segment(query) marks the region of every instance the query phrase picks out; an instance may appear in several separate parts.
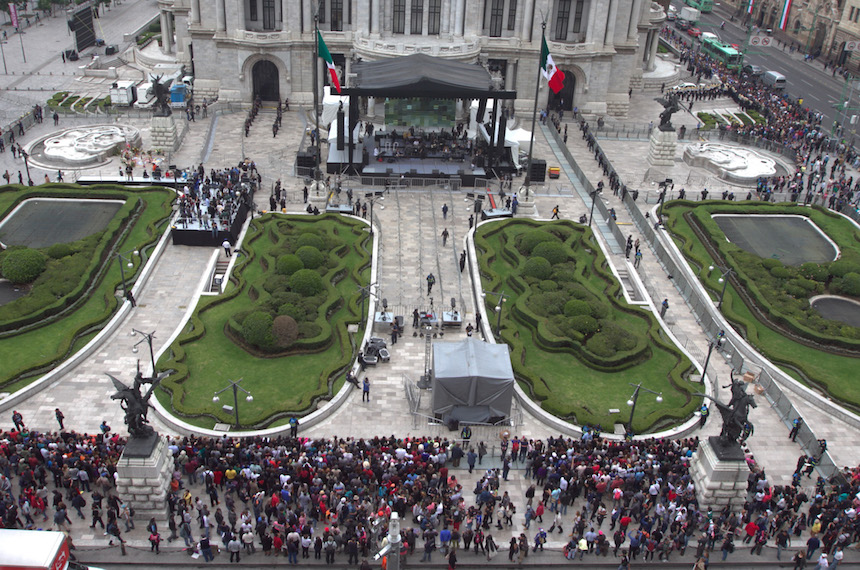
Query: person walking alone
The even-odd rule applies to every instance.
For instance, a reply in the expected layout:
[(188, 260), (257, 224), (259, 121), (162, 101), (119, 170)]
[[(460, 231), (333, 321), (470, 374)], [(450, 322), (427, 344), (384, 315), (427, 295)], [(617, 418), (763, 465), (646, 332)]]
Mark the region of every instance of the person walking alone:
[(369, 395), (370, 391), (370, 385), (369, 378), (365, 377), (363, 381), (362, 388), (362, 402), (366, 401), (369, 403), (370, 399)]
[(445, 246), (448, 238), (450, 234), (449, 233), (447, 228), (444, 228), (444, 229), (441, 235), (442, 239), (442, 243), (443, 247)]
[(65, 417), (63, 413), (59, 408), (55, 408), (55, 414), (56, 420), (57, 420), (61, 431), (64, 430), (64, 417)]

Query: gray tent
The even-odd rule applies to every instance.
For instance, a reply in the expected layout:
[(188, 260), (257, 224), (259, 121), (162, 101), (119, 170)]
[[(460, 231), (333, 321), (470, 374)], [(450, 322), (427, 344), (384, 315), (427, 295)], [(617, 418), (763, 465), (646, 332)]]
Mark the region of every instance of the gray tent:
[(433, 344), (433, 413), (439, 418), (470, 422), (486, 422), (491, 419), (495, 421), (509, 417), (514, 390), (514, 376), (511, 364), (509, 349), (506, 344), (490, 344), (471, 337), (464, 340), (455, 342), (438, 342)]

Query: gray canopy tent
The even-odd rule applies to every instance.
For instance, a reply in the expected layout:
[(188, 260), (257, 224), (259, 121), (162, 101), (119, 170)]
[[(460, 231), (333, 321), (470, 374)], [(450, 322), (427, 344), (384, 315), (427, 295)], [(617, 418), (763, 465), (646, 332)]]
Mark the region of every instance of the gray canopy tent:
[(472, 337), (456, 342), (438, 342), (433, 344), (433, 414), (447, 423), (452, 420), (470, 423), (495, 423), (510, 417), (514, 388), (514, 378), (508, 345), (502, 344), (491, 344)]

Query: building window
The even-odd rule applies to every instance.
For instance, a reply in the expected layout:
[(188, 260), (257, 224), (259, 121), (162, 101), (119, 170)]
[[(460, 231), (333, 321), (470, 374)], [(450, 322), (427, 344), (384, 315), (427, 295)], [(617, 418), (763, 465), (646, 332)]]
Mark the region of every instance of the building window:
[(567, 39), (569, 20), (571, 8), (571, 0), (559, 0), (557, 6), (557, 13), (555, 25), (555, 40), (562, 41)]
[(258, 19), (257, 0), (250, 0), (249, 5), (249, 19), (252, 21), (257, 21)]
[(326, 19), (326, 13), (325, 0), (319, 0), (318, 9), (318, 23), (325, 23)]
[(343, 0), (331, 0), (331, 15), (330, 30), (335, 31), (343, 31)]
[(429, 0), (428, 15), (428, 34), (433, 35), (437, 35), (440, 33), (441, 11), (441, 0)]
[(516, 20), (517, 0), (509, 0), (507, 29), (510, 31), (514, 31), (515, 29)]
[(412, 0), (411, 7), (411, 20), (410, 33), (414, 35), (421, 35), (423, 23), (423, 0)]
[(584, 9), (584, 0), (577, 0), (574, 14), (573, 31), (575, 33), (581, 33), (582, 22)]
[(492, 0), (491, 4), (489, 24), (489, 35), (492, 37), (500, 37), (502, 33), (502, 29), (504, 12), (504, 0)]
[(263, 14), (263, 30), (276, 30), (275, 11), (275, 0), (262, 0), (263, 4), (262, 10)]
[(406, 0), (394, 0), (393, 5), (393, 14), (392, 29), (393, 33), (401, 34), (405, 33)]

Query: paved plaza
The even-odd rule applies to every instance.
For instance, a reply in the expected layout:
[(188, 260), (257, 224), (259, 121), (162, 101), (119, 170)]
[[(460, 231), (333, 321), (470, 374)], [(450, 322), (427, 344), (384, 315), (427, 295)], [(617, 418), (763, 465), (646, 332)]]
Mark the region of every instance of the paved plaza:
[[(65, 412), (67, 428), (94, 433), (103, 420), (121, 430), (124, 412), (109, 397), (114, 390), (106, 374), (129, 380), (139, 357), (146, 365), (146, 350), (131, 351), (141, 337), (131, 335), (131, 330), (156, 331), (155, 344), (157, 350), (182, 326), (199, 295), (212, 259), (225, 257), (221, 249), (167, 245), (149, 278), (138, 287), (137, 307), (124, 314), (114, 333), (107, 336), (93, 354), (15, 405), (30, 428), (46, 431), (57, 429), (53, 411), (57, 406)], [(437, 309), (455, 300), (466, 322), (475, 323), (476, 304), (470, 271), (460, 272), (457, 262), (468, 238), (471, 204), (463, 192), (437, 187), (393, 190), (374, 205), (373, 218), (379, 241), (379, 293), (395, 314), (410, 315), (413, 308), (430, 308), (423, 278), (432, 271), (437, 278), (432, 301)], [(249, 137), (242, 137), (243, 113), (215, 114), (190, 123), (182, 146), (169, 160), (183, 169), (203, 164), (207, 169), (230, 167), (244, 157), (255, 160), (264, 180), (256, 199), (259, 210), (268, 209), (269, 188), (280, 178), (288, 191), (288, 213), (302, 213), (301, 180), (290, 176), (298, 147), (305, 143), (306, 110), (294, 109), (284, 115), (282, 130), (273, 140), (267, 113), (253, 125)], [(424, 372), (424, 339), (414, 336), (409, 318), (404, 336), (391, 350), (391, 361), (367, 370), (372, 383), (371, 402), (362, 404), (360, 392), (353, 389), (344, 403), (322, 421), (301, 433), (310, 437), (371, 437), (378, 434), (452, 436), (451, 432), (410, 413), (403, 382), (417, 381)], [(24, 38), (27, 64), (13, 39), (5, 47), (9, 73), (0, 79), (0, 117), (8, 121), (60, 89), (92, 94), (107, 90), (105, 85), (82, 79), (71, 64), (63, 64), (58, 55), (68, 44), (63, 19), (57, 16), (30, 28)], [(756, 431), (746, 444), (757, 462), (766, 468), (771, 485), (789, 485), (801, 448), (787, 439), (789, 429), (763, 397), (750, 413)], [(640, 273), (654, 309), (665, 297), (671, 306), (665, 322), (701, 364), (709, 339), (651, 250), (645, 245)], [(837, 465), (855, 466), (860, 453), (856, 429), (835, 418), (824, 405), (799, 398), (793, 402), (820, 437), (825, 437)], [(558, 203), (561, 217), (576, 220), (589, 209), (578, 182), (563, 173), (562, 178), (537, 185), (537, 218), (546, 219)], [(647, 141), (604, 141), (600, 142), (626, 183), (655, 191), (656, 185), (648, 180)], [(158, 12), (155, 0), (126, 1), (105, 14), (101, 21), (108, 43), (121, 43), (122, 34)], [(117, 561), (117, 549), (95, 550), (106, 545), (105, 537), (75, 524), (72, 531), (78, 548), (88, 552), (87, 560)], [(572, 121), (566, 145), (594, 186), (603, 176)], [(559, 433), (517, 404), (512, 434), (543, 439)], [(661, 108), (654, 92), (634, 92), (628, 122), (646, 125), (657, 117)], [(564, 164), (564, 158), (539, 125), (535, 139), (535, 155), (553, 165)], [(155, 561), (149, 550), (142, 523), (128, 535), (134, 562)], [(598, 231), (610, 263), (619, 270), (636, 271), (608, 234)], [(475, 428), (474, 439), (486, 441), (492, 452), (485, 462), (498, 466), (499, 428)], [(634, 224), (620, 200), (608, 192), (600, 198), (617, 211), (619, 227), (637, 238)], [(716, 351), (708, 368), (720, 384), (727, 384), (732, 370), (724, 358)], [(145, 149), (149, 144), (149, 118), (133, 115), (115, 119), (141, 129)], [(527, 484), (517, 469), (501, 488), (520, 498)], [(0, 155), (0, 169), (16, 173), (24, 165), (8, 152)], [(115, 176), (119, 166), (115, 158), (111, 163), (77, 174)], [(23, 143), (56, 129), (48, 119), (27, 132)], [(559, 552), (567, 535), (553, 535), (548, 544), (555, 562), (562, 562)], [(696, 435), (703, 437), (718, 434), (720, 421), (714, 417)], [(61, 125), (104, 123), (104, 118), (62, 118)], [(481, 475), (455, 471), (468, 490)], [(730, 99), (702, 103), (700, 109), (731, 107)], [(696, 117), (678, 115), (676, 123), (695, 130)], [(37, 183), (57, 173), (33, 168), (32, 178)], [(8, 429), (10, 412), (0, 400), (0, 425)], [(151, 413), (150, 422), (162, 433), (174, 432)], [(465, 331), (447, 330), (443, 340), (464, 339)], [(420, 412), (429, 413), (429, 393), (423, 392)], [(679, 162), (675, 169), (686, 169), (688, 180), (698, 180), (690, 168)], [(624, 409), (629, 393), (618, 394), (618, 407)], [(520, 127), (530, 127), (523, 110), (519, 110)], [(442, 246), (442, 229), (451, 233), (447, 245)], [(507, 543), (506, 535), (495, 537), (499, 544)], [(127, 68), (120, 73), (130, 76), (137, 72)], [(443, 218), (442, 205), (449, 206), (447, 218)], [(699, 191), (692, 183), (687, 185), (688, 192)], [(179, 548), (164, 543), (165, 552)], [(640, 201), (642, 209), (654, 206)], [(763, 560), (773, 561), (772, 551)], [(530, 556), (529, 564), (540, 565)]]

